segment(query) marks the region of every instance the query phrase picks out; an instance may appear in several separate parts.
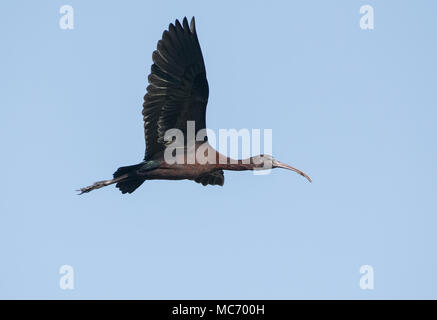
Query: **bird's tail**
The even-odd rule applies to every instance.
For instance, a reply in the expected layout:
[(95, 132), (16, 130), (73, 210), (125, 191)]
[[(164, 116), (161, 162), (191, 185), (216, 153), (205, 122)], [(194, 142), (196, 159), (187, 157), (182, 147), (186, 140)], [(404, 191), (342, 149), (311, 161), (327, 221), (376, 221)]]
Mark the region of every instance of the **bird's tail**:
[(96, 182), (92, 185), (79, 189), (80, 193), (79, 194), (87, 193), (93, 190), (97, 189), (116, 183), (116, 187), (120, 189), (123, 194), (127, 193), (131, 193), (139, 187), (146, 179), (138, 177), (134, 172), (142, 166), (143, 166), (143, 163), (134, 165), (128, 166), (118, 168), (113, 175), (114, 179), (100, 181)]
[(112, 175), (114, 176), (114, 180), (125, 175), (129, 175), (127, 179), (123, 179), (117, 182), (116, 186), (122, 193), (122, 194), (134, 192), (146, 179), (139, 177), (135, 174), (136, 170), (140, 169), (145, 163), (139, 163), (139, 164), (128, 166), (118, 168), (116, 172)]
[(123, 194), (127, 193), (131, 193), (135, 191), (145, 180), (144, 178), (132, 178), (134, 179), (130, 179), (118, 182), (116, 185), (116, 186), (122, 193)]

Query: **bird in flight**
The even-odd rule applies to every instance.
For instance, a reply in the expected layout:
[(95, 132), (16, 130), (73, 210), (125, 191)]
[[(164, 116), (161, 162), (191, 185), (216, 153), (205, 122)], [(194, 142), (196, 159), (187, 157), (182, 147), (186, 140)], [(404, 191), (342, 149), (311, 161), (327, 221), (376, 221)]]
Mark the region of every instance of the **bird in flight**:
[[(260, 155), (241, 160), (231, 159), (216, 151), (208, 142), (206, 135), (202, 141), (195, 141), (191, 143), (187, 140), (180, 144), (173, 161), (166, 161), (166, 150), (173, 141), (167, 141), (166, 132), (171, 129), (178, 129), (186, 137), (190, 122), (196, 135), (206, 128), (206, 108), (209, 94), (209, 90), (204, 62), (196, 31), (194, 16), (189, 25), (186, 16), (181, 23), (177, 20), (169, 25), (168, 29), (163, 32), (162, 39), (158, 41), (157, 47), (152, 56), (153, 62), (148, 80), (149, 84), (144, 98), (143, 109), (146, 149), (144, 161), (138, 164), (118, 168), (113, 175), (113, 179), (100, 181), (79, 190), (81, 194), (113, 184), (124, 194), (134, 192), (144, 181), (160, 179), (167, 180), (192, 180), (203, 185), (224, 185), (224, 175), (223, 170), (232, 170), (236, 171), (281, 168), (291, 170), (296, 172), (311, 182), (311, 178), (303, 172), (289, 165), (280, 162), (269, 155)], [(198, 156), (200, 147), (202, 150), (201, 155), (213, 161), (205, 161)]]

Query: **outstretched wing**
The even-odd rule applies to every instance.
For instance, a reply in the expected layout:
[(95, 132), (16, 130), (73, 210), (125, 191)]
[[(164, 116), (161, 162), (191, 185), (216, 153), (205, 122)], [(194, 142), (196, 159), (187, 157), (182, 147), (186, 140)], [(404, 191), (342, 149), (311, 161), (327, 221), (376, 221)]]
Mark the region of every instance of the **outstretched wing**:
[(205, 115), (209, 92), (205, 67), (195, 28), (195, 21), (193, 16), (189, 27), (186, 17), (181, 25), (177, 19), (175, 24), (170, 24), (168, 30), (163, 32), (162, 39), (158, 41), (157, 48), (153, 53), (152, 58), (154, 63), (151, 67), (151, 73), (148, 78), (149, 82), (143, 105), (143, 115), (145, 131), (146, 149), (145, 160), (149, 160), (164, 150), (165, 146), (164, 135), (167, 130), (175, 128), (182, 130), (186, 141), (187, 121), (195, 121), (195, 132), (205, 128)]
[(198, 177), (193, 181), (200, 183), (205, 186), (209, 184), (212, 185), (218, 185), (223, 186), (224, 184), (224, 175), (223, 170), (218, 170)]

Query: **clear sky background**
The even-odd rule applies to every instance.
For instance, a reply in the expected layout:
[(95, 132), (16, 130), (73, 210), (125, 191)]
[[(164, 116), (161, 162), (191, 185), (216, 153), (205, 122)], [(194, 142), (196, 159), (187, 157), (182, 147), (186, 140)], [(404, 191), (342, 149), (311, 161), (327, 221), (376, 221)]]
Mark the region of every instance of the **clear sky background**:
[[(0, 196), (0, 298), (53, 298), (57, 299), (120, 298), (166, 299), (217, 298), (291, 299), (296, 298), (437, 298), (436, 224), (437, 157), (436, 146), (437, 3), (430, 1), (321, 1), (8, 1), (0, 2), (1, 173)], [(266, 176), (255, 176), (250, 172), (225, 172), (225, 187), (205, 187), (190, 181), (148, 181), (132, 195), (124, 195), (111, 186), (80, 197), (73, 190), (111, 176), (117, 167), (140, 162), (145, 152), (141, 111), (153, 51), (163, 32), (174, 19), (195, 15), (210, 87), (207, 121), (209, 128), (256, 128), (273, 130), (273, 156), (303, 170), (313, 178), (312, 184), (294, 173), (278, 169)], [(59, 8), (66, 3), (75, 8), (74, 30), (59, 29)], [(375, 9), (375, 30), (361, 30), (359, 8), (368, 3)], [(74, 290), (59, 289), (59, 268), (66, 263), (74, 268)], [(374, 290), (359, 289), (361, 265), (371, 265), (374, 270)]]

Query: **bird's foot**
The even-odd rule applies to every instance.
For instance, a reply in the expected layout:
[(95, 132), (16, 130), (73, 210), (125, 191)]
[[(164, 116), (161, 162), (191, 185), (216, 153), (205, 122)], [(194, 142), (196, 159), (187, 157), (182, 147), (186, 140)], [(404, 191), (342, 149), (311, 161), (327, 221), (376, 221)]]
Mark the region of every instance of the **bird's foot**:
[(103, 187), (107, 185), (107, 181), (105, 179), (104, 181), (100, 181), (96, 182), (92, 185), (85, 187), (81, 188), (75, 191), (81, 192), (77, 195), (80, 195), (84, 193), (87, 193), (95, 189), (98, 189)]

